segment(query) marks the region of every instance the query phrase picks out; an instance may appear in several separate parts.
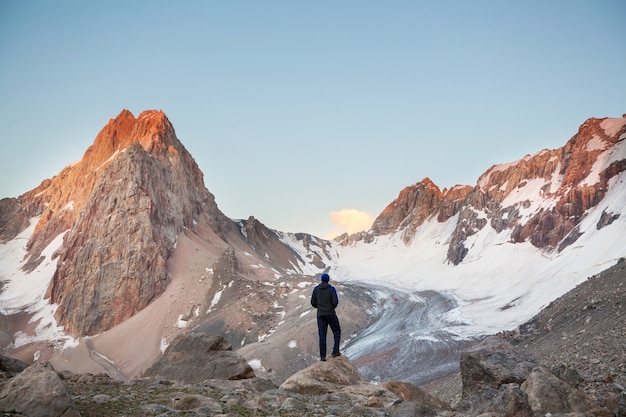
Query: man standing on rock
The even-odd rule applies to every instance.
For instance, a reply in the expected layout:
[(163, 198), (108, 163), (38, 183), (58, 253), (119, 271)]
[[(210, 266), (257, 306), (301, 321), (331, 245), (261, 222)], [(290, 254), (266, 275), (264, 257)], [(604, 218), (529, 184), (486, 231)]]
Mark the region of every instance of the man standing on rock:
[(311, 305), (317, 309), (317, 318), (319, 338), (320, 357), (322, 361), (326, 361), (327, 344), (326, 341), (328, 325), (331, 329), (334, 337), (334, 343), (332, 353), (332, 357), (340, 356), (339, 348), (341, 335), (341, 330), (338, 318), (335, 312), (338, 302), (338, 296), (335, 288), (329, 284), (330, 276), (325, 272), (321, 277), (321, 283), (314, 288), (311, 298)]

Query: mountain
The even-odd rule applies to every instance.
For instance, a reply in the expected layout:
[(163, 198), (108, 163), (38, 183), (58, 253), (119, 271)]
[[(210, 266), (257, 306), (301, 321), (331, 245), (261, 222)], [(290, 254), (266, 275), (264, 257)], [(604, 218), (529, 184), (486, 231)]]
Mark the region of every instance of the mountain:
[(537, 313), (542, 307), (593, 275), (611, 266), (625, 255), (626, 241), (626, 173), (626, 118), (588, 119), (563, 148), (542, 151), (512, 163), (492, 166), (472, 185), (442, 190), (428, 178), (405, 189), (377, 218), (369, 231), (328, 241), (302, 233), (284, 233), (267, 227), (252, 216), (245, 220), (230, 220), (218, 208), (213, 195), (206, 189), (200, 169), (175, 134), (174, 128), (162, 111), (145, 111), (136, 118), (125, 109), (102, 129), (80, 160), (19, 197), (0, 199), (0, 345), (6, 352), (27, 362), (50, 361), (57, 369), (78, 372), (107, 372), (121, 379), (135, 377), (152, 364), (176, 336), (192, 329), (224, 336), (255, 367), (255, 372), (279, 382), (318, 358), (315, 313), (307, 300), (320, 272), (329, 272), (339, 292), (344, 351), (369, 380), (400, 379), (423, 383), (458, 368), (458, 353), (482, 335), (514, 328)]
[[(234, 277), (256, 283), (271, 280), (288, 268), (290, 273), (317, 272), (328, 244), (308, 235), (290, 235), (291, 245), (280, 242), (283, 235), (268, 229), (252, 217), (245, 221), (233, 221), (220, 212), (213, 196), (204, 186), (202, 173), (192, 157), (177, 138), (173, 126), (162, 111), (145, 111), (136, 118), (125, 109), (101, 130), (80, 161), (66, 167), (56, 176), (17, 198), (4, 198), (0, 204), (0, 227), (2, 270), (2, 292), (0, 296), (4, 321), (3, 344), (17, 353), (45, 358), (55, 353), (47, 341), (86, 348), (80, 338), (102, 334), (128, 322), (151, 305), (166, 309), (150, 319), (171, 321), (149, 335), (151, 350), (137, 367), (159, 354), (162, 341), (181, 331), (179, 316), (188, 318), (193, 309), (199, 308), (223, 291), (218, 281), (231, 276), (216, 276), (210, 271), (232, 255), (238, 267)], [(185, 280), (203, 283), (192, 296), (181, 290)], [(168, 290), (177, 291), (175, 299), (168, 299)], [(98, 338), (90, 345), (98, 347)]]

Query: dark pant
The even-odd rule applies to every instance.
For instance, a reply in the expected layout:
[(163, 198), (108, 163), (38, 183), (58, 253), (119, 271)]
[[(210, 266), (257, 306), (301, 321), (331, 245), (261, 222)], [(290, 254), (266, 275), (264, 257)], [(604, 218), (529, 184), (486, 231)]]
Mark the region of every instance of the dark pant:
[(339, 349), (341, 334), (341, 330), (339, 322), (337, 315), (325, 315), (323, 316), (317, 316), (318, 330), (319, 336), (320, 358), (326, 358), (327, 346), (326, 340), (327, 334), (327, 329), (329, 325), (331, 329), (334, 337), (333, 354), (339, 354)]

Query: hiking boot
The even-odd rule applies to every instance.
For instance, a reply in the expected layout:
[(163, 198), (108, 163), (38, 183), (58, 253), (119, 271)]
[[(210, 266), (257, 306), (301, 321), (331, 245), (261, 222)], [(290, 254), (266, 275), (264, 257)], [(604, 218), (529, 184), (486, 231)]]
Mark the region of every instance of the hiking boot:
[(333, 352), (332, 355), (332, 357), (338, 357), (342, 355), (338, 352)]
[(321, 361), (326, 361), (326, 358), (321, 358)]

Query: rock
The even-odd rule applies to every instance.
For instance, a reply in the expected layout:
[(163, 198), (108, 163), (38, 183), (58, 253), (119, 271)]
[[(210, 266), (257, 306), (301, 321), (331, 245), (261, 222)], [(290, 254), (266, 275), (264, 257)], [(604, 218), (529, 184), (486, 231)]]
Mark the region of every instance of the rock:
[(99, 404), (101, 404), (109, 402), (111, 400), (111, 396), (110, 395), (102, 394), (98, 394), (93, 397), (93, 401)]
[(211, 398), (200, 395), (193, 395), (181, 393), (175, 393), (168, 403), (168, 407), (178, 411), (186, 411), (202, 409), (204, 411), (209, 411), (212, 413), (222, 413), (222, 407), (218, 402)]
[(295, 392), (301, 394), (316, 395), (339, 391), (345, 386), (354, 385), (365, 381), (361, 375), (345, 355), (324, 361), (320, 361), (311, 366), (300, 371), (290, 377), (280, 385), (280, 389)]
[(8, 373), (11, 377), (25, 370), (29, 366), (27, 363), (17, 359), (6, 356), (0, 355), (0, 371)]
[(429, 394), (421, 389), (417, 386), (410, 383), (399, 381), (389, 381), (381, 384), (382, 387), (392, 392), (400, 398), (401, 400), (415, 402), (431, 407), (442, 410), (449, 410), (449, 405), (434, 396)]
[(204, 333), (192, 333), (177, 336), (168, 347), (164, 353), (149, 369), (145, 371), (144, 376), (149, 377), (160, 376), (164, 378), (189, 383), (200, 383), (206, 380), (213, 379), (235, 380), (255, 377), (253, 370), (243, 357), (232, 350), (232, 346), (221, 337), (208, 335)]
[(293, 392), (304, 395), (321, 395), (331, 393), (341, 394), (350, 398), (360, 406), (368, 408), (378, 408), (389, 407), (399, 402), (399, 397), (389, 390), (381, 386), (370, 384), (365, 380), (347, 357), (341, 356), (324, 361), (320, 361), (298, 372), (290, 377), (280, 386), (280, 390)]
[(164, 405), (158, 404), (142, 404), (141, 406), (140, 404), (140, 409), (145, 413), (143, 414), (154, 415), (168, 415), (164, 413), (175, 413), (175, 410), (171, 409), (171, 408)]
[(527, 395), (529, 403), (535, 413), (539, 415), (543, 415), (547, 413), (555, 414), (562, 413), (593, 413), (598, 407), (581, 391), (572, 387), (565, 382), (554, 375), (545, 366), (539, 366), (534, 368), (521, 386), (522, 391)]
[(0, 390), (0, 411), (23, 414), (32, 417), (79, 417), (79, 413), (66, 386), (55, 371), (48, 365), (35, 364), (30, 366), (7, 382)]
[(28, 217), (16, 198), (4, 198), (0, 200), (0, 244), (12, 239), (29, 225)]
[(354, 399), (357, 403), (367, 407), (377, 408), (386, 407), (390, 407), (400, 402), (399, 397), (392, 392), (378, 385), (370, 384), (366, 382), (359, 382), (359, 383), (342, 388), (340, 392), (349, 396)]
[(389, 417), (432, 417), (437, 416), (438, 413), (437, 410), (427, 405), (418, 402), (412, 401), (406, 401), (393, 406), (389, 411)]
[(466, 399), (475, 395), (479, 395), (488, 388), (497, 389), (504, 384), (515, 383), (519, 384), (523, 383), (527, 376), (538, 363), (533, 358), (528, 355), (518, 352), (511, 348), (502, 348), (498, 347), (491, 347), (468, 351), (461, 354), (460, 363), (462, 381), (463, 385), (462, 392), (462, 398)]
[(518, 384), (503, 384), (497, 390), (493, 388), (488, 388), (479, 395), (469, 399), (462, 403), (458, 409), (472, 416), (480, 415), (485, 416), (520, 417), (534, 417), (533, 411), (525, 394), (523, 393)]

